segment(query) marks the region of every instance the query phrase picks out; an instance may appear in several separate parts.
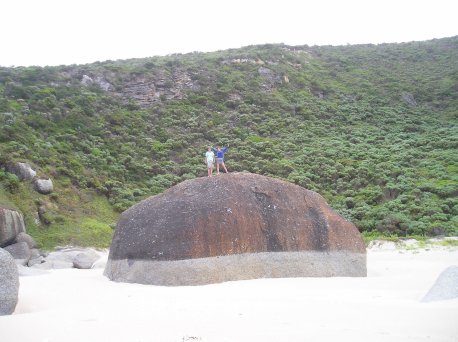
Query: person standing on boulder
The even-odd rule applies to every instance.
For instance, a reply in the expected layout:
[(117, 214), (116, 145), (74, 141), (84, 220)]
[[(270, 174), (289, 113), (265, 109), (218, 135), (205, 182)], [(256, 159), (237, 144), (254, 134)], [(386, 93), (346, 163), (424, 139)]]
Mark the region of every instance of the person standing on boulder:
[(205, 155), (205, 161), (207, 165), (208, 177), (212, 177), (213, 165), (215, 161), (215, 155), (213, 151), (212, 152), (212, 147), (208, 147), (208, 149)]
[(228, 172), (224, 162), (224, 155), (227, 151), (229, 147), (229, 143), (227, 146), (222, 148), (222, 149), (218, 146), (216, 149), (212, 147), (212, 151), (216, 154), (216, 162), (217, 174), (219, 174), (219, 168), (221, 164), (227, 174)]

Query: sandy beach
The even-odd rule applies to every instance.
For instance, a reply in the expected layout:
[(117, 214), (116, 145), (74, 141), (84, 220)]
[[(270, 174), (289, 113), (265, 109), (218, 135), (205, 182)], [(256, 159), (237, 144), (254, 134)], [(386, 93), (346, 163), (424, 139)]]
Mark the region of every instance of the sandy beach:
[(86, 270), (70, 269), (52, 270), (39, 274), (20, 277), (19, 302), (13, 315), (0, 317), (0, 338), (1, 342), (126, 341), (351, 341), (458, 341), (458, 299), (446, 300), (424, 303), (420, 301), (434, 283), (440, 273), (449, 266), (458, 264), (458, 249), (424, 250), (369, 250), (367, 256), (368, 278), (308, 278), (248, 280), (201, 286), (181, 287), (168, 287), (110, 282), (103, 274), (103, 263), (97, 268)]

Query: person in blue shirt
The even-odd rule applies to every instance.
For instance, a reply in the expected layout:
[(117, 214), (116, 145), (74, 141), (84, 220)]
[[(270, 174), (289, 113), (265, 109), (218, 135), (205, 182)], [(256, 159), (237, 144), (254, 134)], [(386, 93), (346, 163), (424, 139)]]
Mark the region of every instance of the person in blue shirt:
[(227, 147), (220, 148), (218, 145), (216, 148), (212, 147), (212, 151), (215, 153), (216, 157), (216, 164), (217, 174), (219, 174), (219, 170), (220, 164), (224, 169), (227, 174), (228, 172), (224, 162), (224, 155), (227, 151), (229, 147), (229, 145), (225, 146)]

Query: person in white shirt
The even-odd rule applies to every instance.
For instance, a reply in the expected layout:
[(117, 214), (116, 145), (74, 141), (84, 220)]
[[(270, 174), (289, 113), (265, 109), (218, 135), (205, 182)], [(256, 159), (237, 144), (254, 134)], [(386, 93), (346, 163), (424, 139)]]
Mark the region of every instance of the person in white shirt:
[(212, 177), (213, 165), (215, 161), (215, 155), (213, 151), (212, 152), (212, 147), (208, 147), (208, 150), (205, 155), (205, 161), (207, 165), (208, 177)]

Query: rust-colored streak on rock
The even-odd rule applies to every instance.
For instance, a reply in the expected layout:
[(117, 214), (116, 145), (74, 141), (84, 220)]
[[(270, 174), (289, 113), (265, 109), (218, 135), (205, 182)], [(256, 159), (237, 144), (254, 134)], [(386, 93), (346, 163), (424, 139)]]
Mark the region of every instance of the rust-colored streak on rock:
[(359, 233), (354, 225), (344, 219), (331, 209), (320, 195), (284, 181), (247, 173), (232, 173), (210, 178), (201, 178), (187, 181), (177, 185), (160, 195), (152, 197), (134, 206), (122, 214), (117, 226), (110, 253), (110, 259), (179, 260), (248, 253), (302, 251), (323, 251), (342, 250), (360, 253), (365, 253), (365, 247)]

